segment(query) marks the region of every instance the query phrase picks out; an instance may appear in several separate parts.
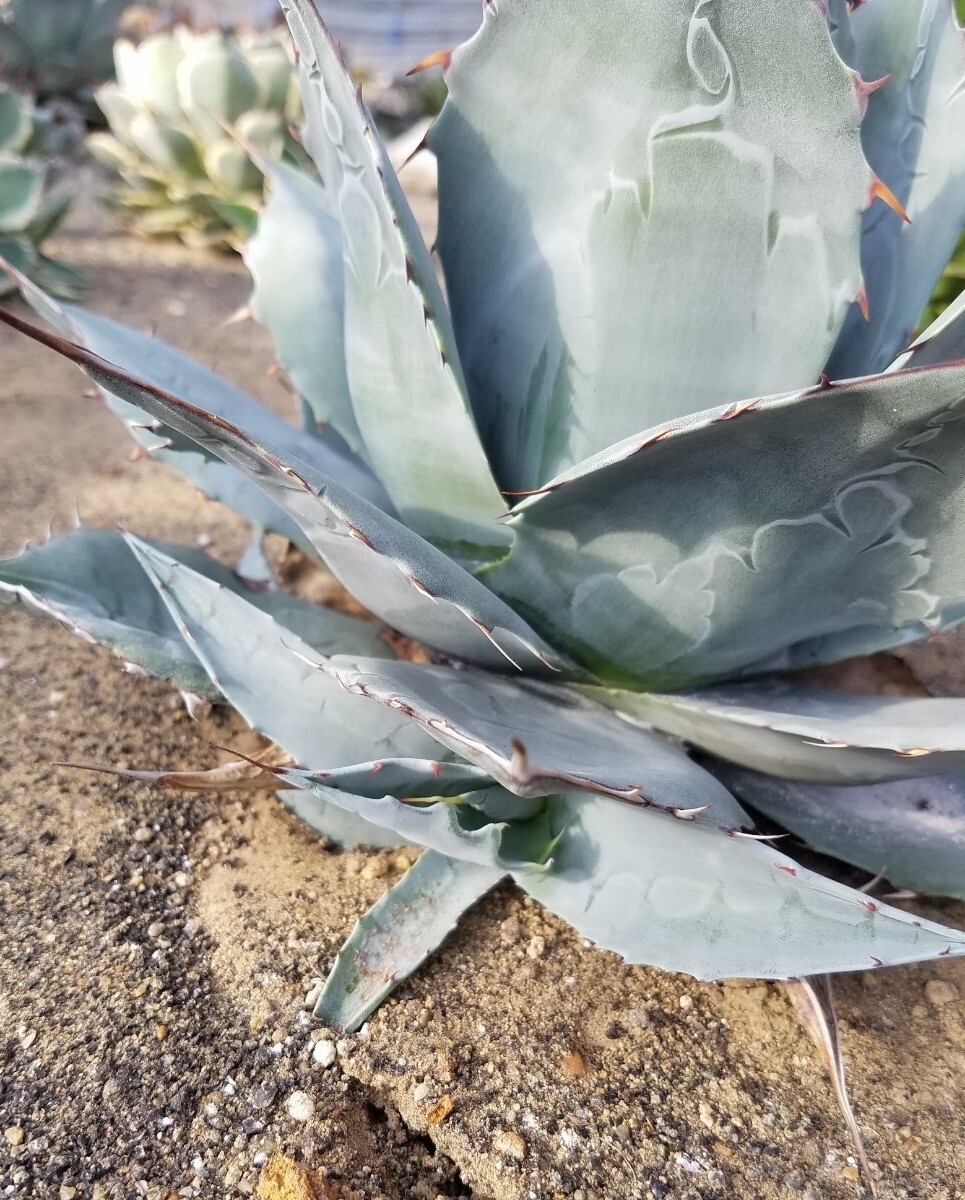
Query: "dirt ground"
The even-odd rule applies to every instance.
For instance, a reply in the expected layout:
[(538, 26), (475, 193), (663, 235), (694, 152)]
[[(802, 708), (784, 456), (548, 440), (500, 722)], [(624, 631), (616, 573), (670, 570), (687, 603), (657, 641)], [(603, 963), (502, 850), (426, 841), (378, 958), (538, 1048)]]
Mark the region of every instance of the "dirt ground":
[[(66, 759), (148, 768), (215, 763), (211, 743), (244, 738), (238, 720), (220, 712), (193, 723), (168, 685), (127, 675), (115, 658), (19, 611), (3, 608), (0, 621), (0, 1194), (61, 1200), (259, 1196), (264, 1200), (440, 1200), (591, 1200), (792, 1197), (839, 1200), (860, 1195), (851, 1146), (816, 1055), (780, 987), (750, 983), (713, 985), (621, 964), (506, 886), (482, 902), (434, 959), (355, 1035), (333, 1045), (308, 1014), (312, 991), (356, 919), (404, 869), (411, 852), (340, 851), (302, 828), (272, 796), (241, 800), (169, 794), (52, 765)], [(172, 539), (205, 541), (228, 562), (245, 543), (242, 523), (151, 462), (131, 462), (129, 441), (73, 368), (4, 331), (0, 399), (0, 553), (68, 524), (75, 500), (84, 519)], [(965, 961), (843, 978), (837, 994), (853, 1096), (882, 1198), (965, 1198)], [(221, 325), (246, 300), (247, 280), (240, 263), (103, 235), (104, 222), (86, 205), (59, 244), (63, 255), (90, 272), (92, 307), (157, 331), (287, 412), (290, 401), (280, 381), (266, 374), (273, 356), (267, 336), (252, 324)], [(965, 905), (922, 903), (916, 911), (963, 926)]]

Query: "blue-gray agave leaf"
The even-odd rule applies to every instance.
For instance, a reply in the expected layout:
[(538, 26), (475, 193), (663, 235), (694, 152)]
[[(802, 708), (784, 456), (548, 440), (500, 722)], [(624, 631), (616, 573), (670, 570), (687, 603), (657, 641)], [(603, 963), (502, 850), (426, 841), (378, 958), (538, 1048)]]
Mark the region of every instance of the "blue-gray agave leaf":
[(386, 894), (359, 920), (339, 954), (313, 1015), (335, 1030), (354, 1033), (391, 992), (433, 952), (455, 926), (461, 914), (500, 881), (501, 871), (452, 859), (428, 850)]
[(570, 786), (618, 796), (631, 804), (668, 811), (674, 815), (737, 829), (750, 821), (730, 795), (680, 751), (660, 737), (572, 689), (494, 675), (469, 669), (460, 670), (402, 662), (367, 661), (337, 656), (326, 661), (322, 668), (351, 692), (408, 715), (453, 752), (480, 767), (510, 791), (524, 797), (549, 795)]
[(287, 751), (300, 765), (328, 769), (371, 761), (373, 752), (390, 757), (431, 758), (436, 744), (403, 715), (376, 708), (345, 692), (335, 681), (311, 665), (317, 658), (309, 645), (244, 599), (222, 588), (140, 540), (128, 535), (129, 545), (216, 686), (250, 725)]
[[(965, 119), (965, 43), (950, 0), (874, 0), (856, 7), (849, 18), (854, 57), (847, 59), (866, 81), (885, 81), (868, 99), (861, 137), (871, 167), (904, 206), (909, 222), (884, 204), (873, 204), (864, 215), (862, 257), (868, 316), (867, 321), (857, 305), (852, 309), (826, 369), (833, 379), (883, 371), (910, 340), (921, 315), (965, 225), (965, 145), (961, 133)], [(839, 41), (839, 47), (848, 55), (848, 43)]]
[[(859, 145), (860, 99), (852, 75), (834, 52), (820, 7), (809, 0), (700, 2), (615, 0), (589, 8), (584, 0), (556, 0), (551, 9), (521, 0), (486, 5), (483, 30), (454, 55), (447, 77), (449, 99), (431, 137), (440, 165), (440, 248), (462, 360), (478, 422), (501, 484), (514, 490), (536, 488), (560, 470), (646, 427), (712, 406), (807, 385), (817, 378), (860, 283), (858, 242), (872, 177)], [(533, 68), (552, 59), (552, 71)]]
[[(345, 362), (355, 415), (370, 460), (404, 519), (423, 535), (469, 557), (498, 557), (510, 543), (509, 534), (493, 520), (504, 508), (470, 412), (444, 298), (418, 228), (372, 120), (358, 93), (358, 88), (310, 0), (283, 0), (282, 5), (301, 59), (304, 106), (312, 115), (313, 136), (307, 142), (323, 178), (327, 205), (341, 226), (344, 261), (344, 310)], [(445, 445), (446, 453), (427, 457), (428, 446)]]
[(721, 762), (704, 762), (737, 796), (802, 839), (812, 848), (887, 878), (893, 885), (921, 892), (965, 899), (965, 776), (912, 778), (871, 786), (832, 786), (780, 779)]
[(895, 371), (941, 364), (965, 359), (965, 292), (962, 292), (914, 341), (889, 367), (889, 371)]
[[(352, 455), (301, 432), (225, 379), (158, 339), (75, 306), (57, 304), (36, 287), (21, 281), (25, 296), (39, 314), (64, 336), (77, 340), (91, 352), (116, 364), (121, 370), (135, 370), (156, 387), (175, 391), (219, 417), (241, 424), (251, 437), (281, 447), (293, 456), (329, 473), (375, 504), (391, 511), (389, 499), (372, 473)], [(260, 526), (303, 543), (297, 524), (236, 469), (202, 452), (201, 448), (150, 416), (108, 386), (101, 388), (109, 407), (122, 420), (135, 440), (153, 457), (177, 469), (204, 492)]]
[[(36, 610), (54, 617), (84, 638), (104, 644), (129, 663), (159, 678), (169, 679), (182, 690), (214, 697), (221, 695), (120, 533), (84, 527), (0, 562), (0, 594), (17, 599)], [(152, 541), (148, 545), (206, 579), (212, 588), (247, 596), (245, 603), (285, 625), (321, 654), (353, 643), (376, 655), (385, 650), (372, 623), (350, 617), (279, 592), (246, 592), (236, 575), (199, 550)]]
[(486, 575), (486, 581), (552, 641), (600, 678), (638, 688), (669, 690), (728, 677), (790, 658), (825, 662), (854, 652), (857, 634), (866, 649), (883, 649), (948, 627), (965, 617), (965, 560), (958, 550), (965, 496), (965, 364), (892, 374), (729, 407), (646, 432), (581, 465), (518, 506), (511, 521), (517, 539), (509, 562)]
[(552, 869), (538, 874), (517, 871), (513, 876), (531, 895), (600, 946), (621, 954), (629, 963), (643, 963), (708, 979), (731, 977), (777, 978), (866, 968), (965, 953), (965, 934), (870, 900), (866, 895), (809, 871), (762, 842), (725, 833), (706, 825), (688, 825), (600, 796), (570, 792), (557, 803), (555, 827), (562, 835), (554, 850)]
[(661, 730), (726, 759), (775, 776), (830, 784), (869, 783), (934, 774), (954, 775), (965, 771), (965, 699), (910, 698), (878, 695), (858, 695), (799, 685), (785, 679), (718, 686), (704, 690), (662, 694), (610, 693), (615, 705)]
[(510, 606), (436, 547), (321, 471), (268, 443), (260, 444), (223, 417), (203, 410), (111, 364), (70, 341), (34, 327), (7, 310), (0, 310), (0, 320), (78, 363), (97, 384), (143, 410), (241, 472), (293, 518), (340, 581), (372, 612), (400, 631), (444, 653), (499, 670), (522, 670), (518, 659), (537, 672), (563, 669), (571, 665), (548, 647)]
[[(315, 800), (320, 811), (322, 832), (332, 806), (397, 835), (396, 842), (417, 844), (474, 864), (504, 870), (530, 861), (529, 852), (518, 858), (514, 853), (514, 843), (510, 840), (504, 848), (504, 835), (508, 827), (505, 822), (490, 822), (468, 804), (453, 800), (424, 798), (406, 801), (393, 794), (362, 795), (326, 786), (318, 773), (282, 771), (277, 772), (280, 779), (304, 793), (297, 807), (297, 815), (314, 828), (318, 828), (313, 813)], [(279, 793), (282, 802), (292, 808), (288, 791)], [(536, 863), (532, 870), (542, 869), (542, 863)]]
[(355, 417), (346, 372), (344, 346), (344, 276), (341, 227), (327, 210), (321, 183), (282, 163), (265, 163), (269, 184), (269, 198), (243, 256), (255, 283), (250, 301), (253, 314), (273, 335), (279, 362), (311, 409), (316, 422), (333, 426), (355, 453), (365, 458), (365, 450)]

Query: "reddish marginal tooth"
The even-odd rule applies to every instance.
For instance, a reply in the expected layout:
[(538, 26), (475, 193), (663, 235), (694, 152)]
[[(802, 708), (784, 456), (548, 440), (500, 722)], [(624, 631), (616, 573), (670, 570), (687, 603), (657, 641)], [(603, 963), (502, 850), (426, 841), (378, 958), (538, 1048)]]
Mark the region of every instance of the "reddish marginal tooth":
[(852, 73), (862, 115), (866, 112), (869, 98), (890, 80), (892, 75), (888, 74), (872, 81), (865, 81), (856, 71)]
[(631, 453), (637, 453), (650, 446), (660, 442), (671, 436), (674, 431), (672, 428), (666, 428), (651, 435), (640, 442)]
[(796, 869), (782, 864), (778, 864), (777, 869), (793, 877), (796, 877), (798, 873)]
[(419, 594), (431, 600), (435, 603), (438, 603), (437, 599), (417, 577), (407, 571), (403, 571), (407, 579)]
[(384, 766), (383, 762), (377, 762), (373, 764), (371, 774), (376, 774), (383, 770)]
[(870, 320), (870, 307), (867, 292), (863, 282), (856, 296), (856, 301), (858, 304), (863, 318), (866, 322)]
[(546, 655), (538, 651), (534, 650), (535, 656), (550, 670), (557, 673), (561, 672), (562, 668), (556, 665), (549, 660)]
[(431, 768), (435, 777), (439, 777), (441, 773), (441, 764), (438, 762), (434, 762), (431, 764)]
[(870, 188), (868, 204), (872, 203), (876, 199), (882, 199), (905, 223), (910, 223), (910, 219), (905, 209), (892, 191), (881, 179), (874, 177)]
[(452, 50), (441, 50), (430, 54), (406, 72), (407, 78), (437, 66), (441, 66), (444, 74), (449, 69), (452, 59)]
[(896, 756), (904, 758), (913, 758), (925, 756), (932, 754), (935, 750), (928, 748), (909, 748), (904, 750), (896, 752)]
[(858, 902), (869, 912), (874, 913), (878, 912), (878, 905), (871, 901), (863, 900)]
[(724, 421), (734, 419), (756, 408), (758, 403), (758, 400), (751, 400), (732, 405), (722, 414), (719, 420)]
[(375, 550), (373, 543), (357, 527), (346, 521), (345, 523), (350, 536), (361, 542), (370, 549)]
[(700, 814), (709, 810), (712, 806), (709, 804), (698, 807), (685, 809), (677, 808), (672, 808), (669, 810), (673, 816), (679, 819), (687, 821), (692, 821)]
[(821, 391), (831, 389), (833, 386), (831, 379), (826, 373), (822, 372), (819, 377), (819, 387)]
[(513, 666), (518, 670), (522, 671), (520, 664), (516, 662), (500, 644), (494, 635), (493, 629), (487, 626), (481, 621), (467, 613), (465, 614), (469, 620), (477, 627), (500, 654)]
[(883, 967), (883, 960), (873, 955), (869, 957), (871, 962), (875, 967)]

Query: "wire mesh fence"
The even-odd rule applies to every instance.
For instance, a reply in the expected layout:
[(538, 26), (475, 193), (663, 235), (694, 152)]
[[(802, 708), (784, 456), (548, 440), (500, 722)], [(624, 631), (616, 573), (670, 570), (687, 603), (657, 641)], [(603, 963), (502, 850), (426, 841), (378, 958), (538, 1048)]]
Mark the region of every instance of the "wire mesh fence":
[[(333, 34), (343, 45), (351, 62), (381, 76), (395, 76), (405, 71), (433, 51), (450, 48), (471, 37), (481, 22), (483, 0), (316, 0), (316, 4)], [(182, 15), (200, 26), (243, 26), (266, 27), (276, 22), (280, 16), (277, 0), (160, 0), (159, 8)]]
[(393, 75), (405, 70), (433, 51), (450, 48), (471, 36), (481, 22), (482, 0), (317, 0), (320, 11), (333, 33), (343, 44), (352, 61), (377, 73)]

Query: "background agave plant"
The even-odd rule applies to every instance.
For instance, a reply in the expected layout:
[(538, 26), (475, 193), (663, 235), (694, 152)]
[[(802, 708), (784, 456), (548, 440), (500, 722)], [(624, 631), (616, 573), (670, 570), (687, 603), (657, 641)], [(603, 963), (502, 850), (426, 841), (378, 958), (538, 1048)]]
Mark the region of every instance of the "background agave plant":
[(42, 101), (65, 98), (83, 102), (90, 99), (90, 90), (113, 75), (112, 48), (116, 26), (130, 0), (1, 0), (0, 5), (0, 72), (5, 80)]
[[(451, 59), (448, 103), (435, 129), (447, 300), (376, 131), (310, 0), (282, 0), (299, 53), (306, 141), (321, 181), (272, 163), (270, 200), (248, 253), (257, 314), (305, 403), (303, 429), (286, 424), (228, 383), (154, 339), (30, 291), (53, 333), (5, 313), (5, 321), (80, 364), (147, 452), (179, 468), (209, 495), (316, 554), (378, 619), (432, 650), (431, 663), (395, 660), (376, 625), (271, 591), (255, 595), (198, 552), (83, 528), (1, 564), (2, 588), (185, 690), (227, 700), (288, 757), (232, 767), (230, 784), (273, 785), (296, 813), (330, 837), (418, 842), (426, 853), (360, 923), (338, 959), (316, 1012), (331, 1024), (353, 1029), (438, 943), (466, 907), (506, 875), (591, 939), (628, 959), (696, 975), (780, 978), (965, 954), (965, 934), (885, 905), (808, 869), (757, 836), (743, 801), (836, 855), (904, 886), (964, 896), (965, 701), (862, 696), (805, 686), (784, 672), (896, 646), (956, 625), (965, 615), (965, 564), (960, 551), (965, 475), (965, 318), (952, 311), (906, 352), (907, 340), (965, 224), (965, 155), (958, 136), (965, 50), (949, 4), (932, 0), (780, 4), (619, 0), (588, 22), (577, 0), (538, 10), (523, 0), (490, 2), (480, 34)], [(172, 773), (157, 783), (216, 786), (224, 778)]]
[(95, 96), (112, 132), (93, 134), (87, 142), (97, 159), (119, 172), (125, 185), (113, 199), (128, 214), (134, 231), (145, 234), (174, 234), (191, 244), (240, 246), (253, 230), (264, 189), (264, 176), (250, 155), (307, 163), (288, 125), (299, 118), (299, 104), (293, 64), (285, 40), (278, 34), (193, 33), (184, 26), (146, 38), (138, 47), (124, 39), (115, 44), (117, 83), (105, 84)]
[[(60, 131), (36, 111), (30, 99), (0, 85), (0, 256), (18, 270), (55, 295), (65, 298), (76, 298), (83, 290), (83, 280), (78, 272), (42, 253), (42, 243), (57, 230), (70, 209), (71, 197), (66, 191), (51, 192), (48, 186), (50, 170), (49, 155), (60, 150)], [(11, 275), (0, 272), (0, 294), (7, 294), (18, 286)]]

